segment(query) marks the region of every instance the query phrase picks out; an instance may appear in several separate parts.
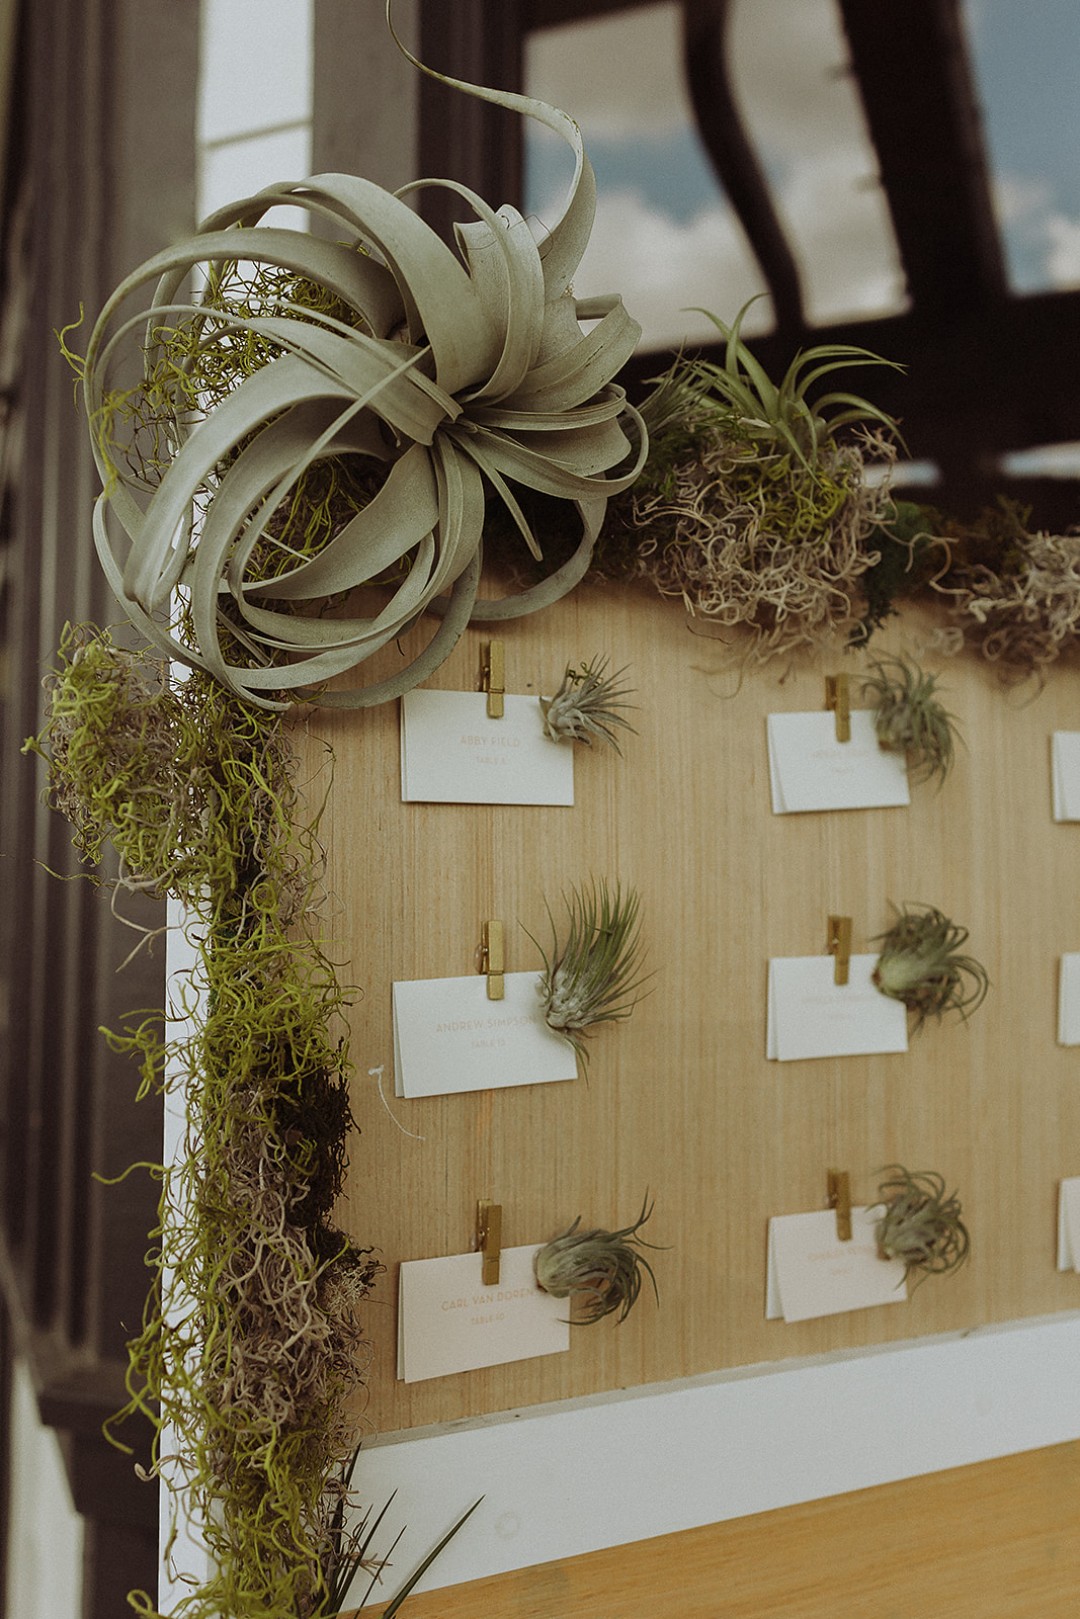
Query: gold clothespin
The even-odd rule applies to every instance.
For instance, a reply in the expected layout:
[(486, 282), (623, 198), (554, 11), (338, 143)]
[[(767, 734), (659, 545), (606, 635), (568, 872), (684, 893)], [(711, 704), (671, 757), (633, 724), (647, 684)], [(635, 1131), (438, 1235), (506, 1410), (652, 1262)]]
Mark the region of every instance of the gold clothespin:
[(495, 1286), (500, 1282), (502, 1209), (500, 1204), (482, 1198), (477, 1205), (477, 1244), (482, 1256), (482, 1283), (486, 1286)]
[(849, 981), (849, 973), (851, 949), (852, 920), (850, 916), (829, 915), (828, 921), (826, 952), (835, 955), (834, 974), (834, 985), (847, 985)]
[(835, 733), (837, 741), (843, 743), (849, 742), (851, 737), (850, 720), (850, 685), (849, 676), (845, 673), (825, 676), (825, 709), (835, 711)]
[(851, 1207), (849, 1173), (830, 1169), (827, 1173), (827, 1206), (836, 1210), (836, 1227), (838, 1240), (844, 1242), (852, 1240)]
[(486, 710), (488, 718), (502, 718), (504, 714), (504, 699), (506, 687), (505, 672), (505, 652), (503, 640), (493, 639), (482, 648), (481, 663), (481, 690), (487, 693), (487, 705)]
[(487, 997), (491, 1000), (502, 1000), (504, 995), (505, 950), (503, 922), (498, 919), (484, 922), (480, 952), (481, 965), (480, 970), (487, 975)]

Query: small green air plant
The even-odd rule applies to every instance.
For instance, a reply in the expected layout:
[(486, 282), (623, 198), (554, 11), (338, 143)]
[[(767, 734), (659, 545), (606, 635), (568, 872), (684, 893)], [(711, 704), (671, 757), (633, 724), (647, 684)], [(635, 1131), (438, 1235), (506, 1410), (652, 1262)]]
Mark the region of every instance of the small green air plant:
[(879, 1199), (883, 1211), (875, 1226), (879, 1257), (885, 1260), (898, 1259), (903, 1262), (905, 1283), (912, 1272), (918, 1272), (916, 1287), (930, 1274), (946, 1274), (959, 1268), (969, 1257), (970, 1237), (961, 1217), (961, 1204), (955, 1192), (946, 1195), (944, 1177), (933, 1171), (909, 1171), (901, 1165), (890, 1165), (880, 1172), (890, 1177), (878, 1185)]
[(975, 958), (959, 951), (968, 938), (968, 930), (958, 925), (933, 905), (905, 905), (888, 931), (875, 940), (883, 945), (871, 978), (881, 993), (901, 1001), (916, 1017), (916, 1030), (932, 1015), (939, 1019), (948, 1011), (957, 1011), (964, 1020), (983, 1002), (990, 984), (986, 970)]
[(637, 975), (642, 953), (638, 894), (632, 887), (624, 894), (618, 882), (612, 891), (603, 878), (572, 889), (564, 899), (568, 916), (566, 939), (560, 942), (554, 919), (548, 909), (552, 930), (550, 954), (533, 938), (543, 958), (544, 970), (537, 987), (548, 1027), (568, 1039), (586, 1072), (588, 1056), (585, 1037), (597, 1024), (628, 1018), (638, 1000), (643, 977)]
[(538, 1251), (533, 1262), (538, 1286), (553, 1297), (572, 1301), (574, 1325), (591, 1325), (618, 1311), (617, 1322), (624, 1322), (640, 1295), (644, 1272), (648, 1277), (658, 1304), (659, 1298), (654, 1271), (640, 1248), (657, 1248), (638, 1235), (654, 1209), (645, 1196), (639, 1216), (631, 1226), (612, 1232), (601, 1229), (580, 1230), (580, 1216), (565, 1232)]
[(875, 732), (882, 750), (905, 754), (913, 781), (937, 779), (940, 787), (955, 761), (956, 717), (945, 709), (937, 696), (937, 677), (926, 673), (912, 660), (902, 657), (888, 657), (875, 660), (861, 688), (873, 702)]
[(810, 470), (820, 465), (824, 451), (842, 427), (854, 423), (875, 422), (892, 436), (898, 432), (895, 420), (864, 398), (847, 392), (833, 391), (809, 401), (809, 391), (826, 375), (855, 366), (886, 366), (899, 371), (902, 367), (860, 347), (840, 344), (818, 345), (796, 354), (779, 384), (774, 384), (739, 336), (747, 312), (757, 297), (744, 304), (731, 327), (707, 310), (697, 310), (711, 320), (727, 343), (723, 364), (699, 360), (688, 362), (691, 385), (697, 383), (703, 396), (715, 400), (727, 423), (760, 454), (790, 454)]
[(609, 745), (622, 754), (617, 733), (619, 728), (634, 732), (634, 727), (621, 711), (629, 705), (624, 701), (634, 688), (618, 684), (626, 671), (624, 667), (608, 675), (606, 657), (597, 657), (578, 668), (567, 665), (560, 687), (551, 698), (540, 697), (544, 733), (551, 741), (581, 741), (590, 746), (594, 742)]
[[(819, 345), (796, 355), (779, 384), (774, 384), (740, 338), (746, 305), (731, 327), (710, 315), (727, 342), (723, 364), (680, 356), (641, 406), (650, 437), (650, 456), (635, 486), (616, 497), (600, 540), (600, 572), (649, 582), (663, 595), (675, 597), (716, 636), (741, 628), (753, 632), (748, 656), (757, 662), (804, 646), (821, 646), (841, 630), (851, 633), (861, 618), (859, 581), (879, 557), (870, 539), (893, 508), (886, 483), (865, 476), (865, 455), (889, 464), (894, 456), (894, 421), (866, 399), (836, 390), (810, 398), (817, 384), (836, 370), (855, 365), (893, 365), (868, 351), (845, 345)], [(863, 423), (861, 445), (843, 431)]]

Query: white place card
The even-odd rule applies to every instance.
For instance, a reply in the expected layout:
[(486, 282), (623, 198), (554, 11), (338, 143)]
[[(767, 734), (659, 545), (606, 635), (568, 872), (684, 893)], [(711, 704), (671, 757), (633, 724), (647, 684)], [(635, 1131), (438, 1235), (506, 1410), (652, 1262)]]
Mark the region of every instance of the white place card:
[(537, 1286), (532, 1266), (537, 1244), (502, 1250), (499, 1284), (485, 1288), (482, 1282), (482, 1257), (478, 1252), (402, 1263), (400, 1267), (397, 1376), (408, 1383), (568, 1350), (567, 1301), (554, 1299)]
[(835, 959), (833, 955), (770, 959), (768, 977), (766, 1058), (784, 1061), (826, 1057), (904, 1052), (908, 1049), (906, 1009), (902, 1003), (880, 993), (870, 979), (878, 958), (871, 953), (850, 956), (849, 983), (840, 987), (834, 983)]
[(1057, 1042), (1062, 1045), (1080, 1045), (1080, 953), (1065, 953), (1060, 957)]
[(542, 714), (538, 697), (506, 695), (502, 719), (487, 718), (485, 693), (414, 689), (402, 697), (401, 744), (402, 801), (523, 805), (536, 804), (568, 806), (574, 803), (574, 745), (553, 742), (544, 735)]
[(780, 713), (767, 715), (768, 752), (773, 812), (778, 814), (798, 812), (908, 805), (911, 801), (904, 755), (882, 749), (877, 741), (872, 710), (852, 710), (850, 741), (843, 743), (836, 741), (834, 712), (822, 710), (804, 713)]
[(1059, 822), (1080, 820), (1080, 731), (1055, 731), (1052, 735), (1051, 758), (1052, 790), (1052, 809), (1054, 821)]
[(395, 1058), (395, 1095), (412, 1098), (576, 1079), (576, 1055), (569, 1042), (546, 1025), (537, 991), (540, 977), (535, 971), (504, 974), (504, 998), (498, 1002), (487, 999), (487, 979), (481, 974), (452, 978), (393, 983), (393, 1015)]
[(766, 1318), (793, 1322), (873, 1306), (906, 1302), (903, 1261), (879, 1259), (874, 1227), (880, 1212), (878, 1208), (852, 1207), (852, 1239), (841, 1242), (837, 1235), (835, 1210), (770, 1218), (768, 1232)]
[(1080, 1273), (1080, 1177), (1063, 1178), (1059, 1184), (1057, 1269), (1062, 1271), (1072, 1269)]

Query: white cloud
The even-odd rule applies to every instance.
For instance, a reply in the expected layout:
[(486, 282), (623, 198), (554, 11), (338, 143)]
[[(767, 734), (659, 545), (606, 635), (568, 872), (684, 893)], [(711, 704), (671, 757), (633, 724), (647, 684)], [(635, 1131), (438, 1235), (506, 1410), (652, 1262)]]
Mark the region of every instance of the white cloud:
[(671, 134), (686, 126), (688, 101), (682, 76), (680, 6), (666, 2), (639, 10), (533, 32), (528, 36), (525, 80), (530, 94), (560, 106), (580, 123), (588, 140), (634, 138)]
[[(734, 13), (732, 47), (739, 99), (756, 145), (776, 173), (776, 202), (801, 268), (808, 314), (814, 322), (904, 308), (904, 287), (888, 210), (877, 184), (876, 167), (854, 85), (845, 70), (847, 51), (834, 0), (738, 0)], [(668, 216), (663, 197), (630, 190), (601, 197), (594, 244), (585, 263), (586, 289), (621, 288), (654, 344), (705, 338), (711, 330), (697, 317), (678, 314), (686, 305), (703, 304), (727, 318), (764, 283), (737, 224), (718, 191), (716, 204), (682, 225)], [(589, 140), (601, 136), (635, 142), (686, 127), (692, 120), (682, 78), (678, 7), (666, 4), (536, 35), (527, 70), (530, 88), (574, 112)]]
[(999, 173), (995, 171), (992, 177), (992, 187), (994, 210), (999, 222), (1002, 226), (1020, 223), (1043, 214), (1049, 209), (1051, 192), (1048, 182), (1043, 179), (1034, 179), (1009, 173)]
[[(745, 301), (762, 290), (762, 279), (730, 210), (720, 206), (704, 211), (688, 224), (679, 223), (648, 203), (638, 191), (608, 192), (600, 198), (592, 237), (574, 284), (580, 296), (616, 291), (643, 328), (643, 348), (716, 340), (716, 328), (703, 315), (687, 312), (693, 305), (708, 309), (729, 321)], [(746, 323), (749, 331), (767, 324), (768, 303)]]
[(866, 184), (859, 152), (845, 147), (811, 165), (799, 166), (778, 193), (778, 208), (799, 258), (807, 317), (815, 325), (860, 315), (895, 313), (907, 307), (905, 284), (883, 192), (876, 183)]
[(1074, 287), (1080, 284), (1080, 219), (1071, 218), (1059, 213), (1049, 214), (1044, 223), (1048, 246), (1046, 268), (1050, 284), (1056, 288)]
[[(560, 106), (578, 120), (589, 139), (636, 139), (674, 134), (693, 121), (683, 68), (681, 6), (664, 3), (534, 32), (527, 41), (526, 80), (530, 93)], [(848, 57), (835, 0), (735, 0), (729, 43), (737, 98), (756, 137), (768, 153), (800, 161), (832, 149), (863, 128), (861, 105), (846, 68)]]
[(738, 0), (733, 12), (732, 35), (733, 77), (738, 101), (752, 135), (764, 152), (781, 161), (804, 163), (856, 141), (868, 144), (861, 104), (848, 69), (849, 55), (835, 0)]
[(1005, 172), (994, 177), (994, 210), (1005, 239), (1007, 252), (1014, 265), (1014, 276), (1024, 291), (1046, 288), (1073, 288), (1080, 285), (1080, 219), (1055, 206), (1054, 189), (1048, 180)]
[[(580, 295), (618, 292), (643, 329), (645, 348), (716, 340), (716, 330), (705, 317), (688, 311), (702, 306), (729, 322), (744, 302), (763, 290), (764, 280), (732, 211), (723, 203), (702, 211), (690, 223), (679, 222), (636, 190), (600, 193), (592, 238), (574, 283)], [(905, 308), (903, 277), (895, 252), (883, 250), (882, 214), (885, 205), (880, 192), (860, 188), (856, 159), (840, 153), (830, 161), (796, 173), (779, 198), (782, 213), (803, 250), (803, 275), (808, 314), (814, 324), (861, 314), (883, 314)], [(771, 307), (766, 299), (747, 317), (748, 334), (768, 328)], [(553, 197), (547, 216), (554, 216), (558, 205)]]

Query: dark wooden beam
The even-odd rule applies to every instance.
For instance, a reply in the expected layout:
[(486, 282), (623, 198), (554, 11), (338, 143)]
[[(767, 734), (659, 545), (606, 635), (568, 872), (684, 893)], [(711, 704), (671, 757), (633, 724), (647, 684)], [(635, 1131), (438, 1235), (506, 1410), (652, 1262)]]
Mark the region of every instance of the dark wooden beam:
[(522, 0), (522, 26), (528, 30), (560, 26), (602, 15), (633, 10), (655, 2), (655, 0)]
[[(1080, 441), (1080, 390), (1076, 386), (1075, 357), (1080, 351), (1080, 292), (1054, 292), (1007, 300), (988, 324), (975, 309), (941, 324), (927, 319), (918, 309), (893, 317), (835, 324), (812, 330), (812, 343), (851, 343), (903, 364), (904, 373), (882, 368), (854, 369), (836, 374), (830, 385), (850, 388), (900, 419), (912, 456), (974, 463), (1006, 453), (1054, 443)], [(773, 378), (781, 375), (794, 356), (795, 348), (779, 335), (753, 339), (749, 346)], [(637, 354), (625, 371), (635, 392), (670, 361), (668, 353)], [(711, 344), (699, 350), (706, 358), (722, 360), (722, 348)]]
[(796, 261), (775, 208), (766, 174), (744, 125), (734, 90), (729, 52), (731, 6), (728, 0), (683, 0), (683, 62), (698, 131), (718, 179), (740, 221), (771, 295), (777, 329), (794, 342), (805, 328), (801, 282)]
[(1004, 263), (992, 202), (980, 113), (957, 0), (839, 0), (858, 88), (864, 107), (914, 306), (924, 318), (958, 316), (973, 307), (999, 303), (1007, 295)]
[[(522, 181), (522, 120), (520, 115), (459, 92), (425, 75), (420, 84), (419, 175), (449, 179), (466, 185), (491, 205), (520, 204)], [(456, 0), (451, 7), (442, 0), (423, 0), (420, 11), (420, 59), (440, 72), (474, 84), (516, 91), (521, 90), (523, 37), (518, 0)], [(436, 187), (420, 193), (420, 208), (426, 220), (449, 241), (454, 221), (476, 218), (466, 202), (445, 188)]]

